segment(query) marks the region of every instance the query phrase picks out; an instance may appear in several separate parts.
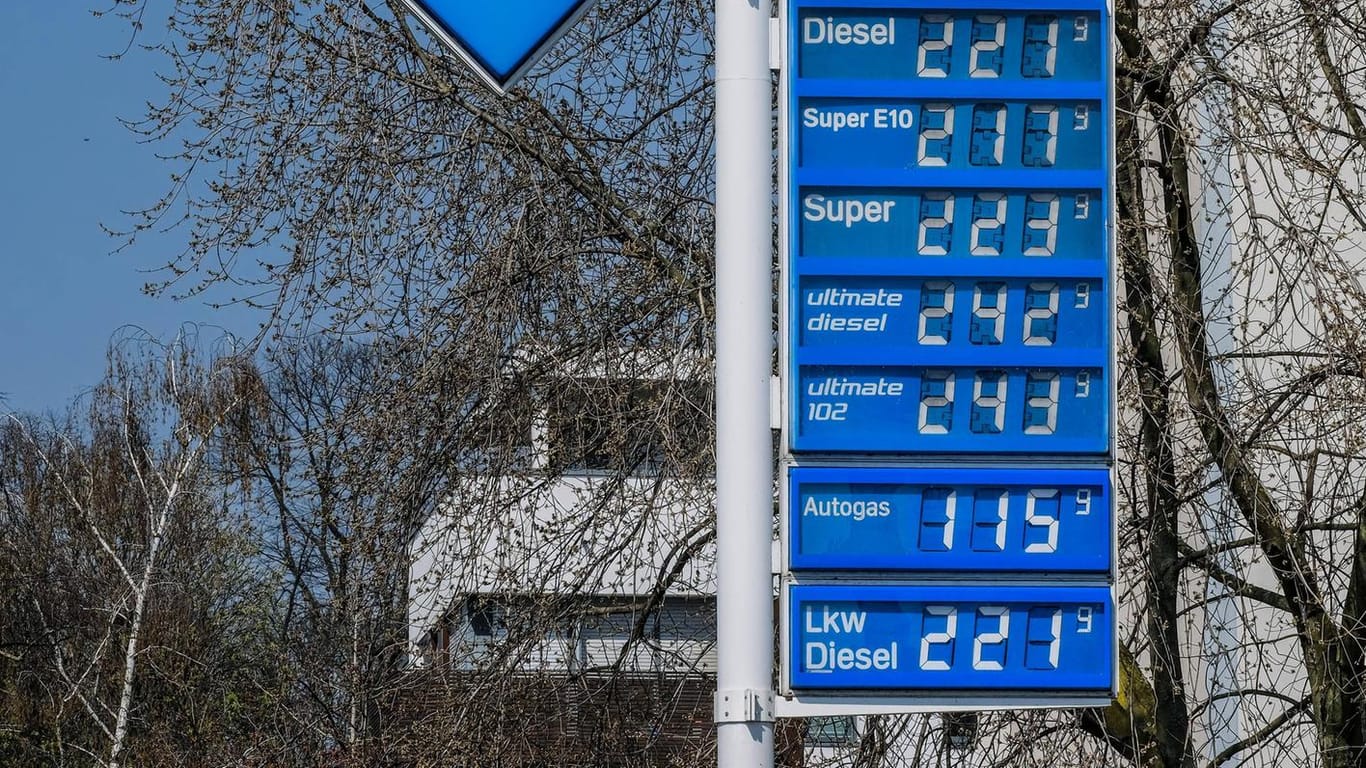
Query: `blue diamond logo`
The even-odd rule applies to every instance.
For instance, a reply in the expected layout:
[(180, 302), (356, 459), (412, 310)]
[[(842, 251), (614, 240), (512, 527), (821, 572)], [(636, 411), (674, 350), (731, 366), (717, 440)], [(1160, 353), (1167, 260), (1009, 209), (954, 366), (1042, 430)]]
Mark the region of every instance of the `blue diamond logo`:
[(591, 5), (592, 0), (526, 0), (493, 2), (470, 0), (403, 0), (406, 4), (433, 34), (462, 58), (494, 89), (503, 92), (517, 81)]

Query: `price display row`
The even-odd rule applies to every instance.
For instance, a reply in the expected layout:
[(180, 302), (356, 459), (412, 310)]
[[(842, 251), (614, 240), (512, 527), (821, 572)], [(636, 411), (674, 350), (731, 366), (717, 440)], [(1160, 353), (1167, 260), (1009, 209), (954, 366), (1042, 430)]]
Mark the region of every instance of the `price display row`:
[(795, 38), (800, 78), (805, 79), (932, 81), (1006, 81), (1098, 80), (1102, 71), (1102, 31), (1099, 14), (1092, 11), (1021, 7), (1016, 9), (962, 10), (899, 8), (890, 2), (887, 7), (874, 10), (844, 7), (804, 7), (797, 11)]
[(1113, 605), (1108, 587), (1058, 587), (937, 585), (933, 586), (797, 586), (788, 588), (788, 675), (793, 688), (819, 690), (893, 689), (915, 691), (1027, 690), (1037, 692), (1109, 692), (1113, 678)]
[(799, 424), (793, 439), (795, 445), (816, 444), (829, 451), (920, 453), (1042, 454), (1047, 453), (1101, 453), (1108, 447), (1108, 386), (1101, 368), (993, 367), (989, 368), (826, 366), (800, 366), (797, 373)]
[(936, 101), (810, 98), (799, 100), (798, 160), (803, 168), (972, 169), (1099, 169), (1102, 163), (1100, 101), (1039, 102), (1031, 101)]
[[(888, 270), (925, 272), (948, 260), (939, 257), (971, 257), (954, 263), (984, 262), (981, 269), (999, 272), (1012, 267), (1018, 273), (1048, 274), (1050, 261), (1066, 259), (1093, 261), (1092, 271), (1100, 275), (1105, 263), (1105, 243), (1100, 190), (1053, 191), (989, 188), (974, 190), (924, 190), (912, 188), (849, 189), (817, 187), (799, 189), (796, 199), (797, 259), (888, 257), (914, 264), (880, 264), (873, 267), (880, 273)], [(799, 265), (804, 272), (814, 269), (812, 265)], [(1004, 263), (1018, 259), (1024, 260), (1016, 266)]]
[(1107, 469), (1046, 468), (1030, 469), (975, 468), (795, 467), (787, 472), (787, 541), (792, 569), (867, 570), (965, 574), (1020, 572), (1108, 573), (1112, 560), (1111, 489)]
[(904, 352), (918, 350), (930, 352), (944, 346), (978, 354), (977, 359), (988, 363), (1001, 351), (1090, 350), (1095, 365), (1103, 365), (1107, 351), (1103, 325), (1108, 299), (1098, 278), (896, 278), (803, 276), (799, 281), (798, 342), (805, 351), (870, 347), (890, 360), (909, 362)]

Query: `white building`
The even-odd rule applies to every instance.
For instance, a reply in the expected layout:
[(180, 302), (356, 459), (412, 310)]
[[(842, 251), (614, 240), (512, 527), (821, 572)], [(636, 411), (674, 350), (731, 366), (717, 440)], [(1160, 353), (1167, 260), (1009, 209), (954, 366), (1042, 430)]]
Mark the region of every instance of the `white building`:
[(711, 367), (699, 353), (672, 356), (614, 353), (559, 359), (540, 349), (512, 366), (510, 379), (527, 366), (546, 366), (535, 391), (514, 393), (518, 405), (494, 408), (513, 444), (491, 447), (488, 467), (467, 472), (410, 539), (409, 620), (410, 657), (416, 665), (458, 680), (535, 681), (521, 695), (535, 711), (526, 724), (497, 723), (497, 727), (525, 728), (529, 747), (503, 762), (623, 764), (678, 759), (678, 753), (711, 743), (715, 663), (714, 554), (710, 475), (696, 471), (710, 462)]

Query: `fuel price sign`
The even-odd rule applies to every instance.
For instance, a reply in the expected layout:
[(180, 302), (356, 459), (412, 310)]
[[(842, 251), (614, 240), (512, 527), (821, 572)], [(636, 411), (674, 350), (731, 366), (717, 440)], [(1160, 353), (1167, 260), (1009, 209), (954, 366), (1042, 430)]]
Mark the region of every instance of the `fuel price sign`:
[(796, 570), (852, 570), (969, 575), (1023, 573), (1090, 574), (1105, 580), (1112, 566), (1111, 484), (1108, 470), (1101, 468), (990, 468), (816, 467), (798, 466), (787, 472), (790, 512), (788, 532), (789, 564)]
[(795, 454), (844, 452), (1103, 455), (1109, 451), (1112, 400), (1109, 211), (1108, 37), (1098, 3), (996, 4), (988, 8), (903, 3), (872, 9), (842, 3), (795, 0), (790, 6), (790, 43), (795, 72), (788, 89), (787, 247), (790, 448)]
[(782, 89), (782, 302), (783, 480), (780, 499), (783, 553), (781, 713), (796, 715), (1008, 707), (1106, 704), (1115, 687), (1113, 428), (1115, 401), (1114, 338), (1112, 21), (1107, 0), (786, 0)]
[(788, 655), (793, 686), (810, 689), (896, 689), (926, 691), (1018, 690), (1109, 692), (1112, 676), (1112, 605), (1109, 589), (1092, 587), (1041, 588), (1037, 587), (810, 586), (794, 588), (789, 603), (793, 647)]

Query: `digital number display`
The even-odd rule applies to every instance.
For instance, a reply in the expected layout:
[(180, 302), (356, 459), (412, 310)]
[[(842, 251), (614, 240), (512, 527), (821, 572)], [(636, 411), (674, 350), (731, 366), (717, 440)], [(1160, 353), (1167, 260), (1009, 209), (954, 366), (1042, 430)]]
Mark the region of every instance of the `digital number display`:
[(932, 571), (955, 573), (1031, 571), (1108, 573), (1111, 563), (1111, 496), (1109, 471), (1101, 469), (1042, 468), (1025, 470), (994, 468), (969, 469), (860, 467), (852, 468), (794, 467), (788, 472), (790, 564), (793, 570), (814, 569)]
[[(1013, 268), (1023, 274), (1045, 274), (1054, 269), (1046, 261), (1068, 259), (1094, 262), (1089, 270), (1099, 276), (1105, 274), (1103, 218), (1101, 214), (1099, 190), (1059, 191), (1004, 190), (991, 188), (976, 191), (899, 189), (845, 189), (816, 187), (801, 189), (798, 198), (798, 244), (802, 260), (827, 257), (895, 257), (900, 260), (954, 256), (1001, 257), (992, 267), (997, 273)], [(1001, 261), (1027, 256), (1029, 263), (1008, 266)], [(842, 260), (841, 273), (859, 267)], [(872, 267), (882, 271), (897, 268), (883, 263)], [(803, 265), (803, 272), (819, 268)]]
[(957, 277), (883, 278), (806, 276), (799, 282), (799, 341), (806, 350), (871, 346), (879, 350), (951, 347), (978, 350), (989, 363), (1000, 350), (1070, 349), (1091, 351), (1095, 365), (1103, 365), (1106, 355), (1103, 322), (1107, 300), (1101, 279), (1093, 277), (1045, 278)]
[(788, 0), (782, 75), (783, 410), (783, 696), (819, 708), (836, 696), (844, 707), (870, 700), (907, 711), (934, 711), (946, 700), (977, 706), (1105, 705), (1115, 691), (1113, 450), (1114, 338), (1112, 23), (1103, 0), (1000, 0), (985, 6), (935, 0)]
[(800, 585), (789, 588), (789, 676), (794, 689), (860, 689), (1046, 691), (1110, 691), (1113, 679), (1113, 610), (1108, 587), (966, 586), (808, 586)]
[(797, 407), (801, 412), (799, 435), (834, 450), (857, 450), (887, 452), (978, 452), (983, 453), (1100, 452), (1108, 445), (1108, 435), (1097, 427), (1107, 421), (1106, 385), (1100, 368), (986, 367), (869, 367), (852, 366), (808, 366), (799, 369)]
[(1074, 169), (1094, 167), (1100, 155), (1101, 129), (1098, 101), (1064, 101), (1044, 102), (1009, 100), (984, 102), (811, 98), (798, 101), (800, 121), (799, 154), (803, 167), (918, 169), (965, 168), (1014, 170), (1040, 168)]
[(877, 10), (811, 7), (798, 10), (795, 36), (801, 78), (880, 79), (915, 81), (1008, 81), (1093, 80), (1101, 77), (1102, 37), (1099, 14), (1085, 11), (1033, 10), (988, 10), (976, 11), (892, 8)]
[(799, 452), (990, 453), (1106, 453), (1110, 445), (1110, 348), (1113, 322), (1110, 247), (1106, 52), (1101, 13), (1094, 8), (1052, 9), (1020, 3), (1001, 9), (945, 9), (903, 1), (883, 10), (798, 3), (791, 37), (798, 70), (787, 95), (790, 149), (788, 301), (790, 451)]

